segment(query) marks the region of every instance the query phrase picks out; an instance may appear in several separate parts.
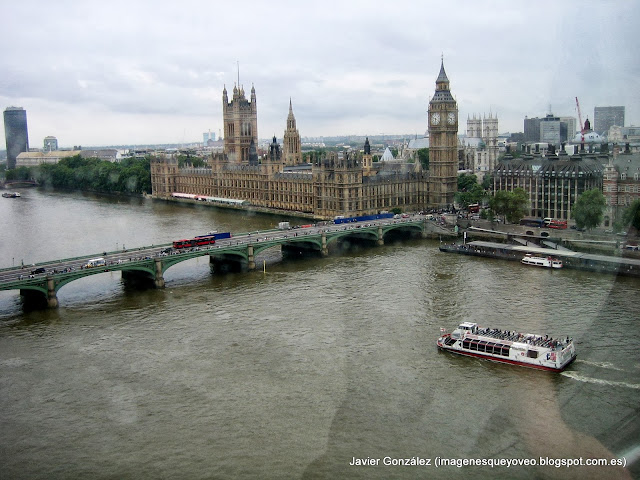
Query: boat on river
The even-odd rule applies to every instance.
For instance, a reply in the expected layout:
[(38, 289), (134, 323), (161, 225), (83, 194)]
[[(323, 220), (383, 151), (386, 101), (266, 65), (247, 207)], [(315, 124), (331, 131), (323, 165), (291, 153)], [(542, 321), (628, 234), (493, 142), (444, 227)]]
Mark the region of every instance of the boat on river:
[(553, 268), (558, 269), (563, 267), (562, 261), (559, 260), (550, 256), (545, 257), (543, 256), (535, 256), (531, 254), (527, 254), (521, 259), (521, 263), (528, 265), (543, 267), (548, 268)]
[(528, 334), (489, 328), (483, 328), (472, 322), (463, 322), (452, 333), (447, 333), (441, 328), (442, 335), (436, 340), (438, 349), (462, 355), (503, 363), (556, 372), (561, 372), (576, 359), (576, 352), (573, 340), (568, 337), (564, 339), (555, 339), (546, 335)]
[(21, 196), (22, 195), (18, 192), (6, 192), (2, 194), (2, 197), (7, 198), (16, 198)]

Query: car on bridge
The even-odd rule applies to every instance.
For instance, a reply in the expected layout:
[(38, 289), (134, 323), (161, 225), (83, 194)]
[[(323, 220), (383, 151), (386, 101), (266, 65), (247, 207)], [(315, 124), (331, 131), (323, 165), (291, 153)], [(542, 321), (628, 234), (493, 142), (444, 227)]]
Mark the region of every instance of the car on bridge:
[(46, 269), (42, 267), (39, 267), (31, 271), (31, 275), (39, 274), (44, 273), (46, 273)]

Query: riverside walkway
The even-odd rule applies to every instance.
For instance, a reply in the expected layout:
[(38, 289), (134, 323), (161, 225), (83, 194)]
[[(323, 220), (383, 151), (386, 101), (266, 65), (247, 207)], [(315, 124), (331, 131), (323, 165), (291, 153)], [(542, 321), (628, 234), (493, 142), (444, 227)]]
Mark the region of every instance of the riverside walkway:
[[(407, 218), (376, 220), (343, 224), (332, 224), (287, 230), (270, 230), (238, 234), (226, 239), (220, 239), (213, 245), (183, 249), (173, 249), (171, 243), (118, 251), (104, 252), (77, 257), (43, 262), (32, 265), (0, 269), (0, 290), (19, 290), (26, 302), (54, 307), (58, 306), (57, 292), (60, 288), (69, 283), (89, 276), (106, 272), (121, 271), (124, 281), (143, 282), (157, 288), (164, 288), (164, 273), (171, 267), (184, 261), (203, 256), (209, 256), (213, 271), (227, 269), (237, 271), (256, 269), (255, 257), (261, 252), (270, 248), (279, 247), (285, 253), (303, 254), (312, 252), (325, 256), (329, 254), (329, 245), (347, 239), (383, 246), (385, 236), (393, 231), (400, 236), (420, 236), (424, 237), (448, 233), (434, 222), (418, 214)], [(97, 257), (104, 258), (106, 264), (98, 267), (84, 268), (89, 260)]]

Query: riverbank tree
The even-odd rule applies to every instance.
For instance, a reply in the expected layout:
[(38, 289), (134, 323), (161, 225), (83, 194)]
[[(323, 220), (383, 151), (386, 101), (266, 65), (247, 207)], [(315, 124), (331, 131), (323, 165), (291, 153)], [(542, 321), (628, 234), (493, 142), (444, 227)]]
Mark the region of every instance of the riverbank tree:
[(46, 164), (28, 168), (28, 178), (32, 178), (43, 186), (63, 189), (89, 191), (105, 193), (131, 193), (136, 194), (151, 193), (150, 158), (130, 158), (124, 159), (120, 162), (113, 162), (92, 158), (84, 158), (78, 155), (60, 160), (57, 164)]
[(513, 223), (518, 223), (527, 213), (529, 201), (528, 196), (525, 190), (521, 188), (517, 188), (512, 191), (499, 190), (489, 199), (489, 205), (492, 212), (497, 215), (503, 215), (506, 221)]
[(637, 199), (631, 203), (630, 206), (625, 209), (623, 213), (622, 220), (623, 226), (626, 228), (634, 227), (636, 231), (640, 232), (640, 199)]
[(597, 188), (586, 191), (579, 196), (573, 207), (571, 215), (575, 219), (577, 228), (584, 229), (590, 230), (597, 227), (602, 223), (606, 204), (606, 200), (600, 189)]

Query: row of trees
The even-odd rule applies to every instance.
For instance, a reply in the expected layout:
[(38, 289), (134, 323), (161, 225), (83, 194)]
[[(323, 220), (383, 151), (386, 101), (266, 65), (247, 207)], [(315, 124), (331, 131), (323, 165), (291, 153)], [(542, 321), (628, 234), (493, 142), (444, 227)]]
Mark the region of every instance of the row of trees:
[(150, 158), (138, 159), (133, 158), (125, 159), (118, 163), (92, 158), (85, 158), (78, 155), (60, 160), (57, 164), (45, 164), (34, 167), (20, 167), (6, 172), (6, 180), (22, 180), (33, 179), (42, 185), (55, 188), (112, 193), (151, 193)]
[(456, 201), (461, 207), (465, 209), (472, 204), (488, 204), (489, 208), (481, 211), (481, 217), (486, 219), (493, 220), (495, 216), (503, 216), (508, 222), (517, 223), (526, 215), (528, 207), (528, 197), (524, 189), (518, 188), (513, 191), (498, 191), (492, 196), (489, 191), (492, 184), (492, 178), (487, 174), (483, 179), (483, 183), (479, 184), (477, 180), (477, 176), (473, 174), (460, 174), (458, 177), (458, 191), (456, 195)]

